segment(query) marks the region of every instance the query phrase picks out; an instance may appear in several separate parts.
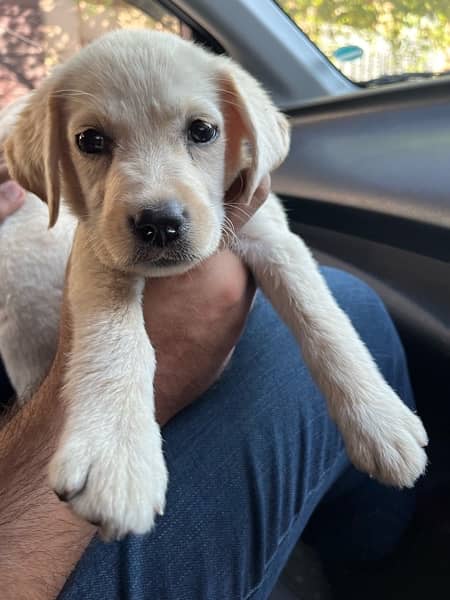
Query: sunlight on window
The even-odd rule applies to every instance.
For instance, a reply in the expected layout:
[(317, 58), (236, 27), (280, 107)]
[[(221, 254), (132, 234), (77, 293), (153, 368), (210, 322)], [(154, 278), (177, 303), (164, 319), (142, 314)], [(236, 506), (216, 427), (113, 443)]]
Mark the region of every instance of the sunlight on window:
[(390, 77), (410, 74), (437, 74), (450, 70), (450, 0), (279, 0), (279, 4), (285, 11), (343, 74), (357, 82), (365, 82), (382, 78), (378, 83), (388, 82)]
[(13, 2), (3, 0), (0, 4), (0, 108), (35, 87), (53, 66), (65, 60), (82, 47), (100, 35), (114, 29), (128, 27), (149, 28), (170, 31), (184, 37), (190, 37), (190, 30), (157, 2), (153, 0), (144, 1), (147, 13), (121, 0), (29, 0), (25, 2)]

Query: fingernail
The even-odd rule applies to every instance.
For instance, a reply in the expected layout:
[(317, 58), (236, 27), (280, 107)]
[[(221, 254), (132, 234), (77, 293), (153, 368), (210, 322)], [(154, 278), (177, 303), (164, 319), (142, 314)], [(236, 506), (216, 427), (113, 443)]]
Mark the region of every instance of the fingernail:
[(6, 202), (12, 207), (17, 206), (21, 204), (23, 200), (25, 195), (25, 191), (18, 184), (13, 181), (8, 181), (0, 185), (0, 193), (3, 197)]

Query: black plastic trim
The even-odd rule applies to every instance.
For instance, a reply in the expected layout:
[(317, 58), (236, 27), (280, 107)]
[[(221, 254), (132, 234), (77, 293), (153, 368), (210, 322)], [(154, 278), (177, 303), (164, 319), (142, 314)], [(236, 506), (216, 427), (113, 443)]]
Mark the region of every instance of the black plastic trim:
[(450, 101), (450, 75), (439, 79), (413, 82), (407, 82), (382, 86), (375, 88), (364, 88), (353, 94), (348, 94), (326, 98), (322, 98), (305, 103), (297, 107), (292, 107), (284, 111), (286, 115), (294, 120), (324, 116), (330, 117), (362, 110), (370, 110), (374, 108), (392, 107), (399, 104), (410, 107), (413, 103), (428, 102), (440, 102)]
[[(207, 47), (214, 52), (218, 54), (224, 54), (225, 50), (217, 40), (206, 30), (194, 20), (184, 11), (178, 7), (175, 3), (170, 0), (158, 0), (159, 4), (173, 14), (191, 28), (195, 41)], [(145, 12), (145, 0), (128, 0), (130, 4), (137, 6), (141, 10)]]
[(450, 246), (450, 230), (421, 222), (417, 222), (393, 215), (385, 214), (310, 199), (289, 197), (282, 195), (282, 200), (290, 220), (303, 224), (316, 226), (370, 240), (417, 253), (446, 262), (449, 262)]

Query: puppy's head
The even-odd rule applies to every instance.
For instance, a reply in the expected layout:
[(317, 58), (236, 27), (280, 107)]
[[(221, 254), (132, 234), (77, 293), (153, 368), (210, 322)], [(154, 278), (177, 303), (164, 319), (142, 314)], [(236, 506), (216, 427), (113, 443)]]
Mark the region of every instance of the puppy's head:
[(111, 267), (152, 276), (184, 271), (215, 251), (220, 241), (224, 216), (223, 193), (242, 170), (246, 173), (241, 192), (244, 203), (251, 198), (261, 178), (283, 160), (288, 150), (289, 136), (287, 123), (255, 80), (229, 59), (216, 56), (173, 35), (146, 31), (130, 30), (109, 34), (90, 45), (54, 72), (31, 97), (5, 146), (11, 174), (26, 188), (48, 202), (50, 227), (57, 221), (61, 193), (73, 211), (89, 230), (92, 249), (101, 261)]

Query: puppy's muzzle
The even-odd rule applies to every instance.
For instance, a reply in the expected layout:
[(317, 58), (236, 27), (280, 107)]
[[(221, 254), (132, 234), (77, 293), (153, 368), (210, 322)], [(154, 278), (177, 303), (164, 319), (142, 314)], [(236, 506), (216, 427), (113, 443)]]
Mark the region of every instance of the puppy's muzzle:
[(186, 210), (175, 200), (169, 200), (162, 202), (157, 206), (150, 208), (146, 208), (137, 214), (132, 221), (132, 228), (139, 242), (154, 248), (166, 248), (181, 238), (187, 227), (188, 217)]

